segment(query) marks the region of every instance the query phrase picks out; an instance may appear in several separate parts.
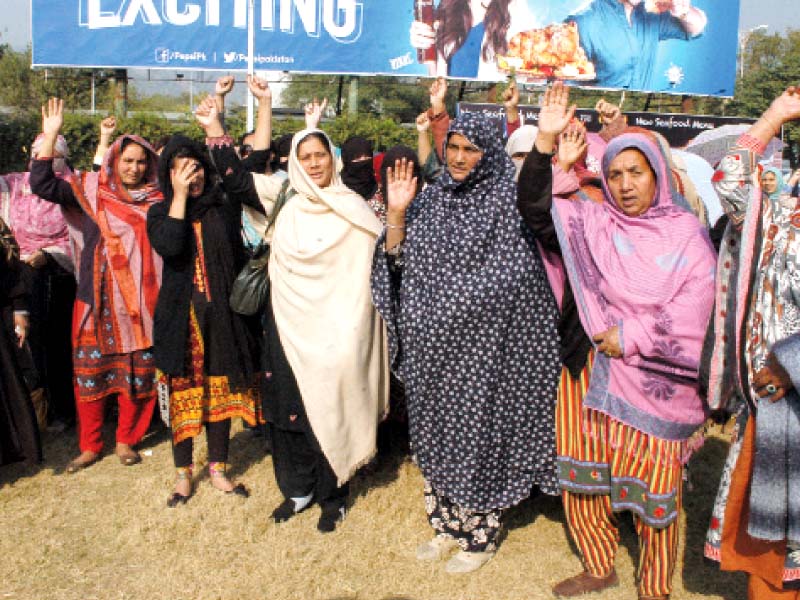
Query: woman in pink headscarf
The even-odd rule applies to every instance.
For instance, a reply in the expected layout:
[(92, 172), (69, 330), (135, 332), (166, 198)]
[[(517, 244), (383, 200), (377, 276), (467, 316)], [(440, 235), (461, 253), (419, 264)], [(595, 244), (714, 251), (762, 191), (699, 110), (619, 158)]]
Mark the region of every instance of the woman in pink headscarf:
[[(557, 136), (566, 128), (575, 110), (568, 107), (568, 89), (558, 83), (546, 92), (539, 122), (539, 135), (521, 170), (518, 204), (523, 217), (545, 247), (561, 254), (569, 281), (562, 297), (561, 337), (563, 369), (556, 414), (556, 427), (559, 479), (568, 527), (584, 562), (584, 571), (553, 586), (557, 597), (572, 597), (618, 585), (614, 564), (619, 537), (614, 512), (632, 511), (640, 543), (638, 590), (640, 600), (668, 599), (676, 560), (683, 465), (690, 451), (690, 438), (705, 421), (706, 413), (697, 385), (701, 347), (713, 301), (715, 254), (704, 228), (675, 190), (666, 159), (658, 144), (645, 134), (624, 134), (610, 141), (601, 163), (601, 193), (589, 195), (582, 190), (567, 197), (552, 195), (551, 158)], [(583, 365), (576, 364), (575, 356), (583, 357)], [(583, 340), (592, 344), (584, 351)]]
[[(41, 426), (47, 418), (46, 400), (49, 400), (51, 417), (65, 425), (75, 420), (74, 396), (72, 390), (72, 364), (70, 346), (70, 330), (72, 306), (75, 298), (74, 268), (67, 224), (59, 206), (41, 199), (31, 191), (29, 172), (0, 175), (0, 216), (11, 228), (20, 247), (21, 273), (31, 294), (30, 328), (27, 340), (38, 377), (36, 382), (30, 382), (33, 386), (32, 395)], [(61, 177), (67, 172), (68, 148), (63, 136), (56, 139), (53, 167), (56, 176)], [(41, 134), (32, 144), (32, 159), (38, 156), (43, 141)]]

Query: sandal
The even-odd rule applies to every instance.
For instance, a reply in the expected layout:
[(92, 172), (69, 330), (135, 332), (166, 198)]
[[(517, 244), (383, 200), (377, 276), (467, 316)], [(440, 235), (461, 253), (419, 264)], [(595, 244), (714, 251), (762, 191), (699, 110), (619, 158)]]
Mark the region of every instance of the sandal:
[(66, 473), (73, 474), (88, 467), (97, 462), (100, 458), (100, 453), (96, 453), (89, 451), (83, 451), (80, 455), (68, 463), (65, 469)]
[[(167, 499), (167, 506), (172, 509), (180, 504), (186, 504), (193, 494), (193, 490), (191, 490), (189, 494), (185, 495), (175, 492)], [(193, 471), (193, 465), (186, 467), (176, 467), (176, 478), (178, 481), (187, 480), (191, 483)]]
[[(209, 473), (212, 478), (222, 478), (230, 483), (226, 475), (227, 468), (227, 464), (223, 462), (209, 462)], [(249, 498), (250, 494), (248, 489), (242, 483), (238, 483), (229, 490), (222, 490), (219, 487), (215, 486), (226, 494), (239, 496), (243, 498)]]
[(134, 450), (127, 444), (117, 444), (115, 451), (115, 453), (119, 459), (121, 464), (125, 466), (132, 466), (141, 462), (142, 460), (140, 454)]

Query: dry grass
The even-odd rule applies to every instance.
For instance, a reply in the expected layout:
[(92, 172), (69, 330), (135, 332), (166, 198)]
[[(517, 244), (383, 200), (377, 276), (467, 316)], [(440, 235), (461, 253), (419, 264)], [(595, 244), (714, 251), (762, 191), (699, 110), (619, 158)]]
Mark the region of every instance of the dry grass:
[[(430, 536), (422, 505), (420, 473), (393, 444), (375, 469), (353, 480), (351, 513), (335, 533), (321, 536), (314, 527), (320, 510), (316, 507), (279, 526), (270, 522), (267, 515), (282, 500), (274, 482), (271, 461), (248, 431), (238, 431), (230, 446), (236, 476), (252, 489), (250, 500), (223, 496), (202, 475), (195, 495), (186, 506), (171, 510), (164, 507), (172, 482), (170, 443), (163, 433), (152, 435), (142, 444), (153, 452), (138, 467), (122, 467), (112, 454), (88, 470), (72, 476), (59, 474), (76, 449), (72, 435), (45, 439), (46, 464), (36, 472), (19, 465), (0, 469), (0, 599), (145, 599), (456, 600), (532, 600), (550, 598), (549, 586), (581, 569), (566, 537), (559, 500), (547, 498), (527, 502), (510, 513), (508, 534), (495, 559), (477, 573), (451, 577), (443, 572), (443, 563), (421, 564), (414, 559), (415, 547)], [(737, 574), (724, 574), (702, 563), (702, 542), (727, 445), (719, 434), (709, 440), (693, 463), (694, 491), (687, 494), (680, 566), (676, 574), (673, 600), (744, 598), (744, 578)], [(627, 518), (617, 565), (622, 587), (591, 597), (595, 600), (635, 598), (631, 556), (636, 554), (636, 538)], [(205, 456), (205, 447), (196, 449), (195, 456)], [(112, 429), (106, 430), (106, 440), (114, 439)]]

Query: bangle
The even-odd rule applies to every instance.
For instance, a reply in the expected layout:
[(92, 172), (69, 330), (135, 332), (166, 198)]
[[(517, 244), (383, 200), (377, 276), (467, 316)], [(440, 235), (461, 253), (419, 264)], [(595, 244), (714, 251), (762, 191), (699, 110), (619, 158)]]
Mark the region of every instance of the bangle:
[(396, 225), (386, 222), (386, 227), (390, 229), (395, 229), (404, 230), (405, 228), (405, 224), (401, 225)]

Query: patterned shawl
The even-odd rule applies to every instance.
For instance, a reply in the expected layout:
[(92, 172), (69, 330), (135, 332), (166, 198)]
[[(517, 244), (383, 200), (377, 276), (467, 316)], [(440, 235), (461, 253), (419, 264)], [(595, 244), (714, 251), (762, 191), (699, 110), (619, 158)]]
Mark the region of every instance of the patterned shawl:
[[(70, 183), (77, 201), (85, 215), (94, 222), (100, 231), (101, 241), (85, 252), (82, 216), (66, 210), (65, 215), (75, 247), (79, 299), (88, 305), (84, 314), (76, 317), (80, 321), (72, 326), (76, 332), (92, 313), (97, 324), (101, 302), (101, 272), (105, 268), (110, 275), (111, 289), (107, 290), (114, 320), (119, 333), (110, 345), (102, 335), (97, 338), (103, 353), (126, 353), (152, 347), (152, 320), (161, 280), (161, 259), (151, 247), (146, 231), (146, 217), (149, 206), (163, 199), (157, 183), (157, 169), (158, 157), (148, 142), (138, 136), (124, 135), (118, 138), (106, 153), (101, 169), (97, 173), (69, 174), (64, 179)], [(116, 165), (126, 143), (136, 143), (145, 149), (148, 163), (142, 188), (130, 192), (122, 185)]]
[(554, 406), (559, 368), (558, 314), (531, 231), (525, 226), (516, 206), (514, 167), (493, 127), (483, 115), (463, 114), (451, 123), (448, 135), (461, 134), (483, 151), (483, 156), (464, 182), (455, 181), (447, 171), (415, 198), (406, 215), (407, 236), (402, 248), (402, 277), (397, 277), (379, 238), (373, 266), (373, 299), (388, 325), (395, 370), (406, 385), (411, 443), (416, 460), (428, 483), (462, 507), (482, 511), (509, 507), (526, 498), (536, 483), (546, 494), (558, 493), (555, 466)]
[[(585, 331), (592, 336), (618, 324), (624, 356), (617, 360), (597, 353), (585, 405), (605, 413), (635, 428), (662, 439), (679, 440), (687, 438), (704, 422), (706, 411), (697, 389), (698, 367), (702, 343), (713, 301), (715, 254), (705, 230), (696, 217), (682, 207), (681, 200), (673, 188), (666, 159), (651, 137), (635, 133), (616, 137), (608, 146), (602, 163), (604, 203), (593, 202), (581, 192), (569, 198), (555, 198), (552, 211), (567, 270)], [(626, 216), (617, 206), (608, 188), (607, 175), (610, 162), (622, 151), (633, 147), (645, 155), (657, 178), (656, 196), (650, 210), (637, 217)]]

